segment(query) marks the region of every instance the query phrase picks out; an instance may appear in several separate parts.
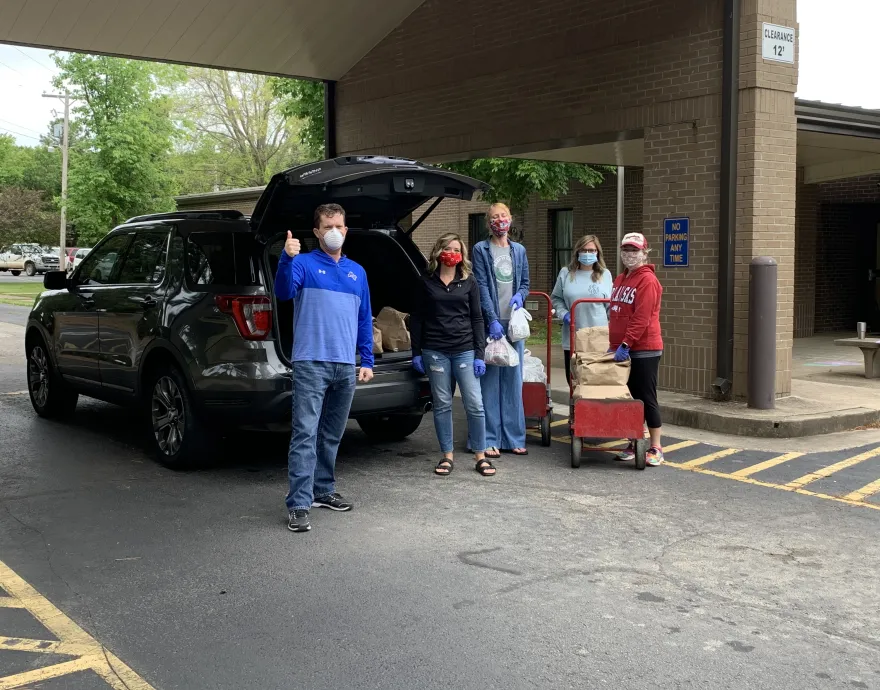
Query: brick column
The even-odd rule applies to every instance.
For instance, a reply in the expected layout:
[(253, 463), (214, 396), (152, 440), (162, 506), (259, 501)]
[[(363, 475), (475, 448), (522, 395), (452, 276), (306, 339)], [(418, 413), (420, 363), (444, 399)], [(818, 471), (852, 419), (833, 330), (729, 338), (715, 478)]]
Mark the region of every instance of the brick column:
[(749, 262), (755, 256), (773, 256), (779, 264), (778, 282), (777, 361), (776, 394), (785, 395), (791, 393), (791, 359), (793, 334), (797, 123), (795, 113), (794, 95), (797, 84), (797, 65), (765, 61), (762, 56), (762, 22), (796, 27), (796, 0), (744, 0), (741, 33), (740, 108), (736, 248), (734, 355), (734, 397), (742, 398), (746, 396), (747, 364)]

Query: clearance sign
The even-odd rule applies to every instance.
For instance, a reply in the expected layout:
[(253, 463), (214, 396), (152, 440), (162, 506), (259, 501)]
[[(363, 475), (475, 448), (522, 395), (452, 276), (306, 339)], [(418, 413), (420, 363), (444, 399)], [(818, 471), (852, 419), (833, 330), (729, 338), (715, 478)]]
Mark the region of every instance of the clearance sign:
[(674, 218), (664, 220), (664, 267), (687, 267), (689, 263), (689, 218)]
[(795, 28), (764, 23), (762, 27), (762, 57), (766, 60), (793, 64), (795, 59)]

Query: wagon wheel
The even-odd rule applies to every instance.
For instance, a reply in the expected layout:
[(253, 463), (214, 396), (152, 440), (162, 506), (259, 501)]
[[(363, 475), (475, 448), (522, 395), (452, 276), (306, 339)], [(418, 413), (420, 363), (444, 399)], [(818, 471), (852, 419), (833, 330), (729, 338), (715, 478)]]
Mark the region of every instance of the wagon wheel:
[(582, 441), (581, 437), (572, 437), (571, 442), (571, 464), (572, 468), (579, 468), (581, 465)]
[(550, 424), (550, 415), (548, 414), (542, 418), (541, 423), (541, 440), (542, 446), (547, 447), (551, 445)]
[(648, 448), (648, 440), (643, 438), (636, 440), (635, 446), (635, 467), (639, 470), (644, 470), (646, 467), (646, 455)]

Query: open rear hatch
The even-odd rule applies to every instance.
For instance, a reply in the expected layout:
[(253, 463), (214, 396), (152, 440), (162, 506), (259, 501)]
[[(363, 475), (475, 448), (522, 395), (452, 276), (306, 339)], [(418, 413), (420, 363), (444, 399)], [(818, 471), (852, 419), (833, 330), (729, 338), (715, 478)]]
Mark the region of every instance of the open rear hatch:
[[(324, 203), (338, 203), (345, 208), (348, 227), (366, 230), (399, 228), (399, 222), (431, 199), (436, 199), (429, 212), (444, 198), (471, 200), (476, 192), (486, 190), (487, 186), (478, 180), (407, 159), (376, 156), (353, 156), (332, 159), (290, 169), (274, 175), (259, 200), (251, 218), (251, 226), (260, 242), (267, 243), (278, 233), (291, 228), (312, 228), (314, 208)], [(410, 234), (425, 217), (426, 213), (405, 231)]]

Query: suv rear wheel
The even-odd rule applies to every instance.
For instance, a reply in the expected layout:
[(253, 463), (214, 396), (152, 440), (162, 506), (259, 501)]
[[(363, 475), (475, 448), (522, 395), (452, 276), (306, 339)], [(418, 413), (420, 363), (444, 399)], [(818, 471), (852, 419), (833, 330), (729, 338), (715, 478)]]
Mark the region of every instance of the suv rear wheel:
[(29, 339), (27, 346), (27, 379), (29, 396), (35, 411), (39, 416), (46, 418), (61, 418), (70, 415), (75, 409), (78, 399), (78, 393), (65, 384), (55, 370), (49, 357), (48, 351), (42, 337), (37, 336)]
[(32, 277), (37, 273), (35, 264), (32, 262), (27, 262), (25, 265), (25, 272), (27, 276)]
[(190, 468), (196, 464), (197, 453), (205, 450), (206, 437), (200, 421), (195, 414), (191, 396), (183, 376), (175, 366), (161, 363), (153, 372), (146, 388), (147, 396), (146, 405), (153, 447), (160, 463), (171, 469), (179, 470)]
[(381, 442), (400, 441), (409, 436), (417, 430), (424, 416), (418, 412), (408, 414), (397, 414), (363, 417), (356, 420), (363, 431), (371, 440)]
[(20, 275), (21, 274), (21, 270), (11, 270), (11, 275), (16, 277)]

